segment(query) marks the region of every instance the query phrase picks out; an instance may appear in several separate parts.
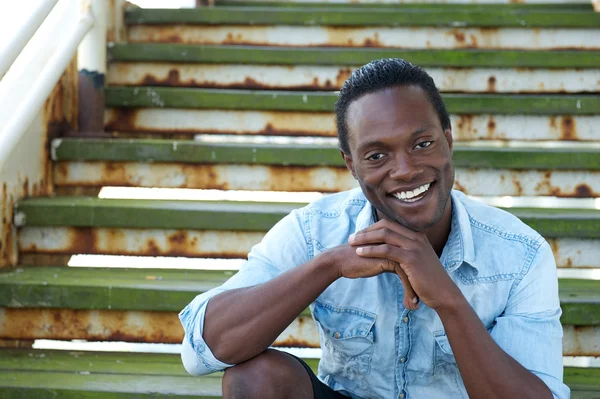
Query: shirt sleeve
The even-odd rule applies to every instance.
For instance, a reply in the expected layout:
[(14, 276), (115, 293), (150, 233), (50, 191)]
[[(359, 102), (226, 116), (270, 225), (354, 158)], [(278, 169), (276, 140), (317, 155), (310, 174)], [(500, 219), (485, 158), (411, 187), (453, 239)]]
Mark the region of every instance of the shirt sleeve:
[(563, 330), (560, 321), (561, 311), (558, 292), (558, 281), (555, 262), (549, 243), (545, 242), (538, 249), (520, 281), (516, 281), (511, 291), (505, 311), (496, 319), (496, 323), (491, 332), (493, 338), (503, 350), (522, 365), (541, 379), (549, 388), (556, 399), (568, 399), (570, 395), (570, 390), (563, 382), (562, 343)]
[(184, 330), (184, 336), (181, 355), (183, 364), (187, 372), (194, 375), (203, 375), (223, 370), (234, 365), (222, 362), (215, 357), (203, 338), (204, 319), (207, 305), (211, 298), (225, 291), (261, 284), (274, 278), (282, 273), (308, 261), (308, 244), (304, 234), (302, 216), (304, 210), (294, 210), (280, 221), (268, 232), (260, 243), (254, 246), (249, 254), (248, 259), (237, 273), (222, 285), (198, 296), (179, 313), (179, 318)]

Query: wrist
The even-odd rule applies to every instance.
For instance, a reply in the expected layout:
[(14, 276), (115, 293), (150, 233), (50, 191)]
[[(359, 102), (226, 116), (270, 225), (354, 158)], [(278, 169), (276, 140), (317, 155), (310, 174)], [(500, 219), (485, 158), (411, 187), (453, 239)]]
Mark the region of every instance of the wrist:
[(341, 264), (335, 255), (335, 251), (328, 251), (321, 254), (314, 258), (312, 263), (313, 271), (316, 273), (324, 275), (328, 282), (332, 283), (341, 277), (341, 273), (339, 265)]
[(442, 304), (435, 309), (438, 314), (442, 320), (447, 317), (454, 317), (459, 314), (460, 314), (470, 307), (470, 305), (460, 290), (456, 289), (457, 290), (446, 296), (446, 298)]

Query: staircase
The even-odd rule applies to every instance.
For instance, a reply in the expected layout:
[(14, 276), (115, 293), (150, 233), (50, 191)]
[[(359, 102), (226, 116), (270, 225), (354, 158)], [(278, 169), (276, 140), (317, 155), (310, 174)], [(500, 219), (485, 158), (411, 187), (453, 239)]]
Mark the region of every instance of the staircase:
[[(404, 4), (219, 1), (216, 7), (180, 10), (126, 9), (126, 40), (109, 45), (105, 127), (112, 137), (62, 137), (51, 142), (55, 196), (25, 199), (15, 206), (20, 266), (0, 271), (0, 339), (25, 341), (38, 339), (180, 343), (184, 334), (176, 315), (194, 296), (224, 282), (235, 270), (189, 270), (173, 267), (167, 258), (161, 268), (66, 267), (72, 255), (82, 254), (241, 259), (281, 217), (302, 204), (302, 196), (291, 195), (286, 202), (275, 202), (270, 192), (257, 202), (249, 192), (235, 198), (226, 190), (219, 199), (207, 200), (166, 199), (98, 198), (99, 189), (106, 186), (330, 193), (355, 187), (356, 182), (346, 170), (337, 150), (332, 109), (338, 89), (354, 68), (378, 57), (402, 57), (427, 69), (441, 89), (454, 125), (456, 188), (477, 197), (517, 196), (516, 206), (506, 208), (549, 239), (562, 276), (581, 269), (600, 271), (600, 211), (592, 206), (600, 194), (600, 18), (588, 4)], [(37, 350), (0, 349), (0, 396), (4, 398), (45, 397), (136, 398), (159, 396), (214, 398), (221, 396), (220, 374), (195, 378), (185, 374), (178, 355)], [(563, 277), (559, 282), (563, 316), (565, 356), (600, 356), (600, 280)], [(600, 367), (565, 367), (565, 378), (574, 398), (600, 398)], [(318, 336), (307, 309), (277, 340), (276, 346), (318, 347)], [(571, 200), (568, 209), (531, 206), (529, 197), (563, 197)]]

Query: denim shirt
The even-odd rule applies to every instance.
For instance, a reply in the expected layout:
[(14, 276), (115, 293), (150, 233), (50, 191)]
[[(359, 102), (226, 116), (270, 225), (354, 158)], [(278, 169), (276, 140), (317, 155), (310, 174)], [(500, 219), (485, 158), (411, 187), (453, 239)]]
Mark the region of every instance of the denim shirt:
[[(509, 213), (478, 202), (455, 190), (451, 193), (452, 209), (451, 231), (441, 257), (441, 263), (471, 305), (497, 344), (508, 354), (546, 383), (556, 398), (569, 398), (569, 388), (563, 384), (561, 312), (558, 295), (558, 283), (555, 262), (549, 244), (536, 232)], [(464, 398), (468, 397), (443, 325), (436, 312), (422, 303), (415, 312), (403, 307), (403, 286), (397, 274), (385, 273), (375, 277), (356, 279), (340, 278), (328, 287), (310, 307), (320, 338), (322, 353), (317, 376), (333, 389), (354, 398)], [(185, 333), (181, 357), (187, 371), (193, 374), (206, 374), (233, 366), (217, 360), (202, 338), (205, 309), (210, 298), (223, 291), (260, 284), (306, 262), (330, 248), (346, 243), (350, 235), (373, 224), (373, 208), (359, 188), (325, 197), (291, 213), (270, 230), (260, 244), (254, 246), (240, 271), (220, 287), (198, 296), (179, 314)]]

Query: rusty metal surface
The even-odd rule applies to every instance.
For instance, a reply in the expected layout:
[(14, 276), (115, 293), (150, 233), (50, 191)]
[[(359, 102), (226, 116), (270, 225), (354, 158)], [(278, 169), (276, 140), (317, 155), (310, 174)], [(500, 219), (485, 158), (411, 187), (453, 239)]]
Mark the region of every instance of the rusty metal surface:
[(127, 35), (126, 30), (127, 26), (124, 21), (125, 8), (130, 4), (125, 0), (108, 0), (109, 5), (107, 25), (107, 42), (121, 42), (126, 40)]
[(154, 25), (150, 26), (136, 25), (128, 28), (128, 42), (137, 42), (245, 45), (286, 46), (319, 46), (358, 47), (451, 49), (456, 48), (504, 49), (600, 49), (600, 40), (592, 40), (598, 37), (598, 31), (591, 29), (531, 29), (509, 28), (504, 29), (492, 28), (424, 28), (420, 27), (408, 28), (366, 27), (339, 27), (265, 26), (242, 26)]
[(2, 196), (0, 201), (2, 224), (0, 230), (0, 267), (17, 265), (18, 257), (16, 238), (16, 231), (13, 225), (13, 208), (16, 201), (24, 197), (49, 195), (53, 192), (52, 177), (52, 166), (49, 155), (49, 144), (50, 140), (65, 131), (72, 129), (77, 126), (77, 71), (75, 58), (69, 65), (42, 108), (20, 142), (7, 161), (0, 175), (0, 179), (2, 187)]
[[(275, 167), (244, 165), (158, 164), (116, 162), (60, 162), (56, 164), (54, 177), (56, 186), (122, 186), (243, 190), (337, 192), (357, 187), (356, 182), (345, 168), (311, 167)], [(547, 196), (587, 198), (600, 196), (600, 172), (592, 171), (557, 171), (474, 169), (457, 169), (455, 187), (467, 194), (479, 196)]]
[[(278, 66), (256, 65), (235, 65), (144, 62), (135, 63), (120, 62), (109, 65), (107, 75), (107, 85), (135, 85), (202, 87), (208, 88), (267, 89), (306, 90), (339, 90), (354, 68), (344, 66)], [(565, 70), (524, 68), (518, 69), (427, 68), (441, 92), (539, 93), (560, 93), (596, 92), (600, 91), (600, 69)]]
[(563, 326), (564, 335), (563, 338), (563, 355), (568, 356), (600, 356), (600, 327), (584, 326)]
[[(16, 309), (0, 308), (0, 339), (11, 340), (55, 339), (62, 340), (84, 339), (91, 341), (116, 341), (135, 342), (180, 343), (183, 338), (183, 330), (176, 313), (72, 310), (68, 309)], [(600, 327), (564, 326), (563, 354), (567, 356), (600, 356)], [(314, 323), (310, 317), (304, 315), (292, 323), (275, 341), (274, 346), (295, 347), (319, 347), (319, 338)]]
[(257, 232), (212, 231), (160, 230), (89, 228), (56, 227), (44, 228), (32, 228), (19, 229), (19, 250), (24, 253), (65, 254), (89, 254), (165, 256), (235, 258), (245, 258), (252, 246), (260, 242), (264, 234)]
[[(183, 329), (176, 313), (164, 312), (148, 312), (89, 310), (55, 309), (22, 309), (0, 308), (0, 339), (11, 340), (24, 340), (45, 339), (68, 340), (109, 341), (167, 343), (180, 344), (183, 338)], [(290, 325), (275, 342), (275, 346), (319, 347), (319, 339), (312, 318), (308, 316), (301, 316)]]
[(467, 194), (479, 196), (541, 196), (574, 197), (583, 198), (600, 196), (600, 172), (590, 171), (557, 171), (517, 170), (456, 169), (455, 188), (460, 190)]
[(561, 239), (552, 239), (548, 240), (553, 252), (558, 267), (569, 268), (600, 268), (600, 239), (591, 239), (587, 240), (581, 239), (570, 239), (565, 238)]
[(357, 183), (345, 168), (274, 167), (241, 165), (165, 164), (148, 164), (117, 162), (108, 163), (100, 162), (87, 163), (81, 162), (58, 162), (55, 166), (54, 180), (56, 185), (71, 186), (79, 185), (96, 186), (129, 186), (152, 187), (193, 188), (204, 188), (232, 190), (299, 191), (335, 192), (355, 187)]
[[(113, 131), (120, 135), (124, 132), (129, 132), (128, 137), (156, 135), (163, 137), (179, 137), (183, 135), (200, 134), (276, 135), (297, 136), (320, 136), (335, 137), (337, 133), (333, 113), (323, 113), (243, 111), (176, 109), (154, 109), (150, 108), (130, 109), (109, 108), (105, 112), (105, 126), (107, 131)], [(600, 123), (600, 116), (593, 115), (565, 116), (509, 115), (466, 115), (451, 115), (454, 140), (459, 141), (475, 140), (572, 141), (594, 141), (599, 139), (597, 127)]]
[(244, 111), (204, 110), (169, 109), (124, 109), (112, 108), (105, 111), (105, 127), (107, 131), (156, 133), (165, 134), (172, 134), (183, 133), (187, 134), (208, 133), (231, 134), (292, 135), (305, 136), (336, 136), (336, 129), (332, 113), (274, 112)]
[[(26, 227), (19, 230), (19, 250), (22, 255), (38, 254), (39, 258), (33, 258), (24, 264), (56, 265), (65, 264), (68, 259), (64, 254), (92, 254), (150, 256), (166, 256), (220, 258), (245, 258), (252, 246), (260, 242), (265, 233), (258, 232), (208, 231), (198, 231), (162, 229), (145, 230), (139, 229), (78, 228), (68, 227)], [(549, 239), (558, 268), (600, 268), (600, 239), (570, 239)]]

